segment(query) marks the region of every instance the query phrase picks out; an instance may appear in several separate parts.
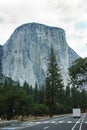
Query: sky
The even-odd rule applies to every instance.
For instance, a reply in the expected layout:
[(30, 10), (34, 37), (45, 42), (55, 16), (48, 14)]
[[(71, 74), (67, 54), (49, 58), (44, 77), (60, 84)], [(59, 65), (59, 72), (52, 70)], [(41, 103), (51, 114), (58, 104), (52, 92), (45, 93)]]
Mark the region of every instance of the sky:
[(64, 29), (66, 34), (66, 39), (69, 46), (73, 49), (82, 57), (87, 57), (87, 0), (0, 0), (0, 43), (1, 45), (5, 44), (8, 39), (9, 39), (11, 35), (17, 27), (25, 23), (36, 22), (41, 23), (46, 25), (51, 26), (59, 27)]

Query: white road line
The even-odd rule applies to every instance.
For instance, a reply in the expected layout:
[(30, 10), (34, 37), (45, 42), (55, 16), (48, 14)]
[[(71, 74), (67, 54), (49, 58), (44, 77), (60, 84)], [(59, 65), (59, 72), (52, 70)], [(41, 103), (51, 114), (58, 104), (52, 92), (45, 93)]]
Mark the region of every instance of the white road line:
[(80, 123), (81, 117), (75, 124), (71, 130), (75, 130), (74, 129), (78, 123), (79, 121)]
[(36, 122), (35, 125), (41, 124), (41, 122)]
[(85, 112), (84, 115), (80, 125), (79, 130), (83, 129), (82, 128), (82, 125), (86, 115), (85, 116)]
[(68, 121), (67, 123), (72, 123), (72, 121)]
[(20, 128), (17, 127), (13, 128), (9, 127), (4, 127), (6, 128), (1, 128), (1, 130), (16, 130)]
[(44, 130), (49, 128), (49, 126), (47, 126), (43, 128)]
[(79, 121), (77, 121), (77, 124), (81, 122)]
[(65, 121), (60, 121), (57, 123), (63, 123)]
[(62, 120), (63, 118), (63, 120), (68, 118), (72, 116), (70, 115), (64, 117), (60, 117), (56, 119), (51, 119), (57, 121), (61, 119)]
[(56, 121), (52, 121), (49, 123), (56, 123)]
[(42, 123), (46, 124), (44, 123), (49, 123), (51, 121), (45, 121)]

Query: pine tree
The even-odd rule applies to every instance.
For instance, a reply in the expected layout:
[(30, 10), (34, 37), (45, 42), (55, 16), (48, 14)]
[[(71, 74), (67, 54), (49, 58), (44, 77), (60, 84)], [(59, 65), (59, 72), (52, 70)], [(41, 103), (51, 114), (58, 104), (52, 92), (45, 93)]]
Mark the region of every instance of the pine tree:
[(55, 54), (53, 48), (51, 50), (51, 54), (50, 54), (48, 66), (47, 70), (46, 83), (46, 101), (49, 107), (50, 117), (52, 117), (53, 116), (54, 108), (56, 101), (60, 100), (59, 101), (61, 100), (59, 99), (63, 92), (63, 85), (61, 76), (59, 67), (57, 63)]
[(65, 95), (64, 103), (66, 112), (66, 113), (70, 113), (72, 111), (72, 107), (71, 96), (71, 90), (69, 84), (66, 86)]
[(25, 81), (23, 85), (23, 90), (25, 90), (26, 94), (29, 95), (29, 84)]
[(34, 96), (34, 102), (37, 103), (39, 102), (39, 94), (38, 96), (39, 92), (37, 83), (35, 83)]
[(1, 57), (0, 60), (0, 85), (4, 84), (3, 83), (3, 79), (4, 77), (2, 72), (2, 68)]

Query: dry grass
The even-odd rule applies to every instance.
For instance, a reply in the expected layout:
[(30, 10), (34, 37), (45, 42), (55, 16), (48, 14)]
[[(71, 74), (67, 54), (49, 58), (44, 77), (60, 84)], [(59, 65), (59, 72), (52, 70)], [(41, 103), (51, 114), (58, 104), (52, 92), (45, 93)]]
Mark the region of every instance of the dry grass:
[[(31, 116), (25, 116), (23, 117), (23, 121), (34, 121), (44, 119), (49, 118), (49, 116), (35, 116), (29, 115)], [(21, 116), (15, 119), (21, 120), (22, 117)]]

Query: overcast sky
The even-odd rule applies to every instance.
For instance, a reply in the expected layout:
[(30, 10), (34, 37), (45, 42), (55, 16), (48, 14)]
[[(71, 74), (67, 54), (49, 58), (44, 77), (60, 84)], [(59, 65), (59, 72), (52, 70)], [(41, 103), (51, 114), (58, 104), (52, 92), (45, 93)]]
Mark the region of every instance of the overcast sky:
[(22, 24), (32, 22), (36, 22), (46, 24), (46, 25), (60, 27), (64, 29), (66, 33), (67, 42), (69, 46), (75, 50), (79, 55), (83, 57), (87, 57), (87, 0), (0, 0), (0, 44), (4, 44), (9, 38), (10, 36), (16, 28)]

